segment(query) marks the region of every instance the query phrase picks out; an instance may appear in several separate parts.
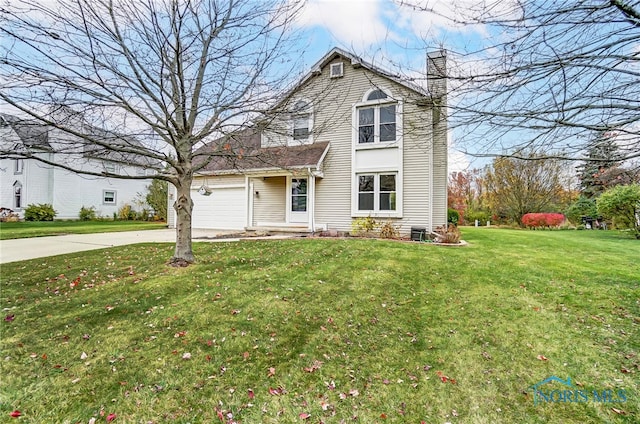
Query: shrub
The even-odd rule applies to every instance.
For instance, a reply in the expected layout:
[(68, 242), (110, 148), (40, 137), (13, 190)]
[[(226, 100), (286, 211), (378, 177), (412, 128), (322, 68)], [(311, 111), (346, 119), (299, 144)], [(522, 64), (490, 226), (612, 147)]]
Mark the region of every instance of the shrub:
[(120, 220), (135, 220), (136, 218), (136, 213), (129, 204), (124, 204), (120, 209), (119, 207), (117, 214), (117, 218)]
[(393, 223), (389, 221), (384, 221), (380, 226), (380, 237), (386, 239), (397, 239), (399, 236), (399, 232), (397, 227), (393, 225)]
[(465, 216), (465, 222), (470, 225), (474, 225), (477, 219), (480, 225), (485, 225), (487, 221), (490, 221), (491, 217), (490, 213), (486, 211), (476, 210), (470, 210), (472, 209), (466, 211)]
[(459, 229), (454, 225), (447, 225), (436, 228), (435, 233), (437, 234), (435, 238), (435, 242), (439, 243), (450, 244), (459, 244), (461, 237), (461, 233)]
[(376, 220), (370, 216), (367, 217), (357, 218), (352, 222), (352, 229), (355, 235), (364, 236), (372, 236), (378, 228), (380, 224)]
[(521, 221), (523, 225), (529, 228), (547, 228), (558, 227), (565, 221), (565, 217), (563, 214), (555, 213), (529, 213), (522, 216)]
[(53, 208), (51, 204), (30, 204), (25, 208), (24, 219), (27, 221), (53, 221), (53, 220), (57, 213)]
[(95, 207), (89, 207), (89, 208), (82, 206), (79, 213), (79, 219), (82, 221), (87, 221), (96, 220), (97, 217)]
[(640, 239), (640, 184), (633, 184), (629, 185), (622, 185), (616, 186), (604, 192), (597, 200), (597, 208), (599, 213), (608, 218), (613, 218), (616, 228), (627, 229), (631, 229), (634, 233), (636, 238)]
[(598, 216), (598, 213), (595, 199), (591, 199), (581, 196), (565, 210), (565, 214), (568, 219), (574, 223), (580, 223), (583, 216), (592, 217), (594, 218)]
[(15, 222), (19, 221), (19, 215), (9, 208), (5, 208), (4, 207), (0, 208), (0, 222)]
[(457, 210), (452, 208), (448, 208), (447, 216), (447, 222), (455, 225), (459, 225), (458, 224), (460, 218), (460, 214)]

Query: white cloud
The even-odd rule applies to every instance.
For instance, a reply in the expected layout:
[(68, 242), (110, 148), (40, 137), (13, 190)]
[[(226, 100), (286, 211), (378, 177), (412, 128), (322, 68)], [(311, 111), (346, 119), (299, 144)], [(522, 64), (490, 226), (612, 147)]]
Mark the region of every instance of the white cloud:
[(300, 27), (315, 28), (319, 27), (326, 30), (340, 44), (352, 47), (358, 50), (363, 50), (384, 40), (388, 34), (387, 26), (382, 19), (382, 0), (308, 0), (299, 19)]

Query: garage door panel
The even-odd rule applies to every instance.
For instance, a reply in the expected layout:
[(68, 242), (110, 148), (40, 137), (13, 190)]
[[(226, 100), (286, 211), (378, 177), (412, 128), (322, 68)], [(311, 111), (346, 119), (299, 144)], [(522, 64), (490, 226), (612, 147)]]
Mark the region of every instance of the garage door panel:
[(193, 219), (193, 228), (221, 229), (230, 229), (237, 230), (244, 229), (245, 225), (245, 192), (244, 188), (213, 188), (211, 195), (205, 196), (199, 194), (197, 190), (192, 190), (192, 198), (194, 202)]

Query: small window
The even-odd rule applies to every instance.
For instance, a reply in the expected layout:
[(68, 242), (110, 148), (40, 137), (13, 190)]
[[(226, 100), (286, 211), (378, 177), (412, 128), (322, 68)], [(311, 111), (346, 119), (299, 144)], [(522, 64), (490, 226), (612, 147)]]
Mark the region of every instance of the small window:
[(104, 162), (104, 167), (105, 171), (111, 173), (115, 173), (117, 169), (117, 168), (116, 164), (109, 162)]
[(106, 204), (116, 204), (116, 191), (108, 190), (104, 190), (103, 193), (103, 203)]
[(22, 186), (20, 182), (16, 181), (13, 186), (14, 196), (14, 209), (21, 209), (22, 205)]
[(387, 99), (388, 98), (387, 94), (383, 91), (379, 89), (373, 91), (368, 95), (367, 100), (370, 101), (376, 100)]
[(330, 66), (330, 76), (331, 78), (335, 78), (342, 77), (343, 75), (343, 62), (338, 62), (340, 63), (332, 63)]
[(14, 174), (22, 174), (24, 169), (24, 160), (22, 159), (15, 159), (14, 162)]
[(374, 210), (374, 175), (360, 175), (359, 178), (358, 206), (358, 209), (362, 211), (370, 211)]
[(311, 125), (311, 116), (309, 104), (302, 99), (294, 104), (292, 111), (292, 134), (293, 140), (300, 141), (308, 140), (310, 135)]

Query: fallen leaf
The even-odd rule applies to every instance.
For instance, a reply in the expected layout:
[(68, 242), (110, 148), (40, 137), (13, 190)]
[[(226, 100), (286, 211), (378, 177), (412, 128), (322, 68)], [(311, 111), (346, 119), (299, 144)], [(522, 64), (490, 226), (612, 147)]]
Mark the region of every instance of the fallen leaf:
[(632, 371), (623, 366), (620, 371), (623, 373), (631, 373)]
[(380, 416), (381, 419), (386, 419), (387, 417), (388, 416), (384, 413), (381, 413)]
[(109, 422), (111, 422), (115, 420), (117, 416), (115, 415), (117, 414), (112, 413), (108, 415), (107, 416), (106, 421)]
[(349, 391), (349, 394), (354, 397), (358, 396), (359, 395), (359, 391), (357, 389), (353, 389)]
[(10, 315), (6, 315), (6, 317), (4, 319), (5, 322), (12, 322), (15, 318), (15, 314), (8, 314)]
[(280, 386), (276, 388), (269, 387), (269, 393), (272, 395), (281, 395), (285, 393), (285, 390), (281, 387)]
[(248, 389), (248, 395), (249, 399), (254, 399), (255, 394), (254, 393), (252, 389)]
[(14, 418), (18, 418), (22, 415), (20, 411), (18, 410), (14, 410), (14, 411), (10, 413), (10, 416)]
[(182, 357), (183, 360), (190, 360), (191, 358), (191, 354), (188, 352), (187, 352), (183, 354)]
[(542, 361), (546, 361), (549, 359), (543, 355), (539, 355), (538, 354), (537, 359)]
[(84, 360), (89, 356), (84, 352), (83, 351), (80, 357), (81, 360)]
[(310, 418), (311, 416), (310, 414), (303, 412), (304, 413), (300, 413), (299, 416), (301, 419), (306, 420)]
[(268, 377), (272, 377), (274, 376), (276, 371), (274, 367), (270, 367), (268, 373)]
[(617, 414), (622, 415), (626, 415), (626, 411), (615, 408), (611, 408), (613, 412), (615, 412)]

